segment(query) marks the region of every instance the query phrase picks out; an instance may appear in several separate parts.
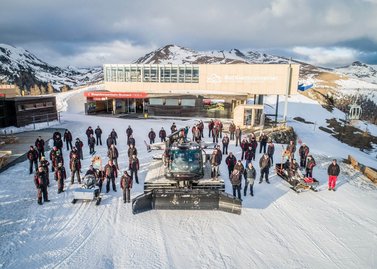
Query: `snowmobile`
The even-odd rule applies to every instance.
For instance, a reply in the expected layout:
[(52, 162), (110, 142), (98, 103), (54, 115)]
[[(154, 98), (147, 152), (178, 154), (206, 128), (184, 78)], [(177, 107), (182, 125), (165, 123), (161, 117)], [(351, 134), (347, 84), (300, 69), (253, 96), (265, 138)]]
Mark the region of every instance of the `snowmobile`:
[(289, 171), (287, 163), (283, 164), (284, 163), (279, 163), (275, 164), (275, 166), (276, 171), (277, 175), (286, 181), (291, 185), (291, 189), (298, 193), (299, 193), (303, 191), (310, 190), (317, 192), (318, 190), (319, 182), (315, 178), (307, 177), (306, 177), (300, 173), (300, 171), (294, 174), (293, 173)]
[[(164, 150), (164, 153), (153, 157), (146, 176), (144, 184), (144, 193), (138, 196), (132, 200), (132, 209), (134, 214), (153, 209), (200, 210), (218, 210), (237, 214), (241, 214), (241, 200), (229, 194), (225, 193), (225, 185), (223, 180), (219, 176), (217, 180), (212, 180), (210, 164), (207, 161), (209, 157), (204, 150), (204, 146), (198, 143), (189, 141), (181, 135), (182, 129), (171, 134), (162, 148), (160, 144), (155, 148)], [(151, 144), (150, 149), (155, 147)]]
[[(86, 175), (83, 179), (83, 183), (80, 188), (76, 188), (73, 192), (73, 197), (72, 203), (74, 204), (79, 200), (90, 200), (88, 201), (96, 200), (96, 205), (99, 205), (101, 201), (100, 192), (100, 190), (97, 184), (97, 180), (96, 176), (92, 175)], [(100, 156), (94, 156), (92, 159), (92, 165), (97, 175), (99, 170), (102, 166), (102, 161)]]

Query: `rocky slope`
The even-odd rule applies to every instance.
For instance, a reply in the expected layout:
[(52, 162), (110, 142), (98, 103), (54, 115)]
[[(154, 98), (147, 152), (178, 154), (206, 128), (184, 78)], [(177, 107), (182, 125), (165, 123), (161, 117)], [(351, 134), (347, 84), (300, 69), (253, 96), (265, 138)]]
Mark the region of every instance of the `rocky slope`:
[(85, 85), (89, 83), (97, 82), (103, 79), (102, 68), (76, 68), (72, 67), (62, 68), (50, 65), (26, 50), (3, 44), (0, 44), (0, 82), (12, 84), (16, 84), (20, 89), (29, 92), (33, 90), (41, 93), (45, 93), (55, 91), (60, 91), (64, 88), (70, 88)]

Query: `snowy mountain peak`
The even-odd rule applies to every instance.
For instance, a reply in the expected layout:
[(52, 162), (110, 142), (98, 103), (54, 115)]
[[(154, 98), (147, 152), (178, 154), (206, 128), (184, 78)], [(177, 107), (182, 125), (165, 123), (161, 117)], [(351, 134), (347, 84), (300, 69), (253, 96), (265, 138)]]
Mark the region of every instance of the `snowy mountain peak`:
[(55, 91), (59, 91), (63, 86), (74, 87), (84, 85), (89, 82), (95, 82), (102, 79), (102, 68), (80, 69), (74, 67), (62, 68), (50, 65), (25, 49), (5, 44), (0, 44), (0, 82), (16, 84), (20, 89), (28, 91), (36, 86), (43, 92), (42, 88), (47, 89), (49, 84)]
[(352, 78), (360, 79), (371, 83), (377, 84), (377, 68), (359, 61), (356, 61), (351, 64), (350, 65), (338, 68), (335, 69), (336, 72), (344, 74)]
[(288, 63), (287, 59), (281, 57), (265, 54), (255, 51), (243, 52), (236, 48), (234, 48), (228, 51), (223, 50), (213, 51), (197, 51), (175, 45), (167, 45), (156, 50), (136, 60), (134, 63), (143, 64), (224, 64), (247, 63), (251, 64), (262, 63)]

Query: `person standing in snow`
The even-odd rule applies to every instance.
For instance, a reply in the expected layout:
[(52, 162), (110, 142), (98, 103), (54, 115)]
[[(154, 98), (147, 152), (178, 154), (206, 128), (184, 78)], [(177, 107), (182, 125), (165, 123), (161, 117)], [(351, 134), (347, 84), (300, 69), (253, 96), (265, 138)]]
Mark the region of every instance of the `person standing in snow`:
[(95, 128), (96, 142), (97, 147), (100, 144), (102, 147), (102, 140), (101, 138), (102, 134), (102, 130), (98, 125), (96, 129)]
[(80, 160), (76, 154), (73, 154), (73, 156), (71, 160), (70, 161), (71, 179), (71, 184), (74, 184), (74, 180), (75, 174), (77, 175), (78, 183), (81, 184), (80, 172), (81, 168), (81, 164)]
[(139, 161), (136, 155), (132, 155), (131, 159), (129, 161), (129, 170), (131, 171), (131, 175), (130, 175), (133, 180), (133, 175), (135, 175), (135, 180), (138, 185), (139, 183), (138, 178), (138, 174), (137, 174), (140, 167), (139, 165)]
[(127, 129), (126, 128), (127, 142), (128, 144), (128, 141), (129, 137), (133, 134), (133, 130), (130, 125), (129, 125)]
[(234, 169), (235, 164), (236, 166), (237, 160), (234, 155), (233, 155), (231, 151), (225, 160), (225, 162), (228, 168), (229, 176), (230, 176)]
[(296, 145), (295, 145), (293, 140), (292, 139), (286, 149), (287, 154), (289, 154), (289, 159), (291, 162), (294, 158), (294, 156), (296, 149)]
[(134, 137), (132, 136), (134, 135), (130, 135), (130, 136), (127, 143), (129, 147), (131, 145), (135, 146), (136, 142)]
[(109, 160), (105, 167), (104, 168), (105, 176), (107, 179), (106, 189), (106, 193), (108, 193), (110, 190), (110, 182), (112, 183), (112, 187), (114, 192), (116, 192), (116, 183), (115, 181), (118, 175), (116, 166), (114, 165), (112, 160)]
[(223, 154), (227, 154), (226, 155), (228, 154), (228, 149), (229, 141), (230, 141), (228, 136), (226, 133), (222, 139), (223, 149)]
[(159, 136), (161, 140), (161, 142), (165, 142), (166, 140), (166, 132), (163, 127), (162, 127), (160, 131), (159, 132)]
[(107, 156), (109, 159), (110, 161), (111, 159), (119, 171), (118, 161), (117, 163), (117, 161), (119, 154), (117, 149), (113, 143), (108, 151)]
[(171, 127), (170, 126), (171, 132), (172, 133), (173, 133), (177, 131), (177, 127), (174, 121)]
[(235, 138), (235, 133), (236, 127), (233, 121), (232, 121), (229, 126), (230, 140), (234, 140)]
[(316, 165), (316, 163), (312, 155), (308, 155), (307, 161), (306, 164), (306, 177), (310, 177), (311, 178), (313, 177), (312, 172), (313, 174), (313, 169)]
[(260, 138), (259, 136), (260, 148), (260, 155), (262, 152), (263, 149), (263, 153), (266, 153), (266, 148), (268, 140), (268, 136), (263, 132), (262, 131)]
[(40, 162), (40, 167), (41, 165), (46, 173), (47, 180), (47, 184), (48, 188), (50, 186), (49, 175), (49, 165), (50, 163), (46, 160), (44, 156), (42, 156)]
[(150, 144), (154, 144), (155, 142), (156, 133), (154, 132), (152, 128), (151, 127), (150, 133), (149, 131), (148, 137), (150, 141)]
[(250, 195), (253, 196), (253, 187), (256, 176), (256, 171), (251, 161), (247, 166), (245, 170), (244, 171), (245, 186), (244, 189), (244, 196), (246, 196), (247, 191), (249, 184), (250, 186)]
[(83, 160), (83, 151), (82, 149), (84, 144), (83, 143), (79, 138), (76, 138), (75, 146), (77, 150), (78, 154), (77, 155), (79, 159)]
[(58, 194), (62, 192), (64, 192), (64, 182), (67, 177), (66, 175), (66, 171), (64, 165), (63, 167), (63, 163), (59, 163), (57, 169), (55, 171), (55, 177), (58, 183)]
[(241, 144), (241, 141), (242, 131), (238, 125), (235, 131), (236, 145), (237, 148), (238, 144)]
[(88, 140), (88, 145), (89, 143), (90, 134), (91, 136), (92, 134), (93, 136), (94, 132), (91, 126), (90, 125), (86, 131), (86, 135)]
[(120, 182), (121, 188), (123, 191), (123, 199), (124, 203), (130, 203), (130, 191), (132, 188), (133, 180), (131, 176), (130, 176), (126, 170), (125, 169), (124, 173), (121, 178)]
[(265, 177), (266, 183), (270, 184), (269, 179), (268, 180), (269, 171), (271, 164), (269, 156), (266, 154), (264, 154), (260, 159), (259, 164), (261, 173), (260, 178), (259, 184), (262, 183), (263, 179), (263, 177)]
[(113, 143), (116, 145), (117, 145), (117, 141), (116, 140), (118, 137), (116, 132), (113, 128), (110, 134), (112, 139), (113, 139)]
[(301, 168), (305, 168), (306, 166), (306, 162), (309, 152), (309, 147), (304, 143), (303, 142), (299, 149), (300, 161), (300, 166)]
[(33, 172), (33, 164), (35, 168), (34, 172), (38, 170), (38, 154), (37, 149), (36, 151), (32, 145), (31, 144), (29, 151), (27, 153), (27, 157), (29, 161), (29, 173), (32, 174)]
[(66, 142), (67, 151), (69, 151), (71, 149), (72, 151), (72, 136), (71, 132), (67, 129), (66, 129), (63, 136), (63, 141)]
[(35, 142), (35, 146), (38, 152), (38, 156), (39, 160), (40, 160), (42, 156), (45, 156), (45, 142), (40, 135)]
[(272, 140), (269, 140), (267, 150), (267, 155), (269, 156), (271, 163), (272, 165), (273, 163), (273, 157), (275, 150), (274, 144), (273, 144)]
[(95, 148), (96, 141), (92, 133), (89, 138), (89, 150), (90, 150), (89, 154), (94, 154), (95, 150), (94, 148)]
[(328, 177), (329, 175), (328, 182), (328, 188), (329, 192), (330, 190), (335, 191), (336, 183), (338, 175), (339, 177), (340, 172), (340, 168), (338, 164), (337, 163), (336, 159), (333, 159), (332, 163), (329, 165), (328, 170)]
[(43, 197), (44, 202), (50, 202), (49, 198), (48, 200), (47, 182), (47, 178), (46, 173), (41, 165), (40, 167), (39, 165), (38, 169), (35, 174), (34, 179), (34, 183), (37, 189), (37, 200), (39, 205), (42, 205), (42, 195)]

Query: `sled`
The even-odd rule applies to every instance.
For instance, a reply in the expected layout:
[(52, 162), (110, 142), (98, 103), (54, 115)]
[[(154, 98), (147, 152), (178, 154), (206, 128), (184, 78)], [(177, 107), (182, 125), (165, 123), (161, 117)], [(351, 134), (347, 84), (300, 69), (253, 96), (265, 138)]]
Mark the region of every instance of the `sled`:
[(278, 163), (274, 165), (276, 170), (277, 175), (283, 179), (291, 185), (291, 189), (298, 193), (309, 190), (316, 192), (318, 191), (319, 181), (314, 178), (308, 177), (306, 177), (302, 175), (290, 176), (286, 168), (285, 168), (283, 163)]
[[(72, 203), (75, 204), (78, 200), (82, 200), (91, 201), (96, 200), (96, 205), (99, 205), (101, 201), (100, 193), (100, 189), (97, 185), (96, 177), (93, 175), (88, 175), (84, 177), (83, 182), (84, 182), (80, 188), (76, 188), (73, 192), (73, 197)], [(92, 164), (94, 169), (98, 172), (99, 169), (102, 169), (102, 161), (100, 156), (94, 156), (91, 161)]]

